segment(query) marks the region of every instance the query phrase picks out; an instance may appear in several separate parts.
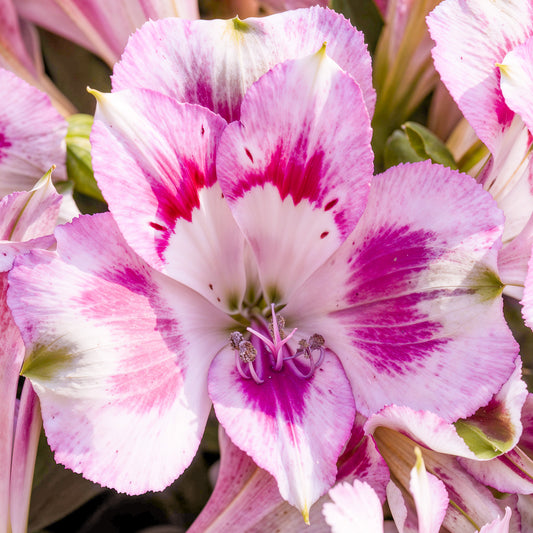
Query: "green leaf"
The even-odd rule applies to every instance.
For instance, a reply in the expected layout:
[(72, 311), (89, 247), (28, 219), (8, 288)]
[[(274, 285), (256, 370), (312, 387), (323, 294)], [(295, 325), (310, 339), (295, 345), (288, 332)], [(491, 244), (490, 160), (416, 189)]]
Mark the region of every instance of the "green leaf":
[(64, 517), (104, 490), (103, 488), (83, 478), (79, 475), (55, 463), (50, 449), (42, 432), (39, 444), (34, 474), (29, 517), (28, 532), (38, 531)]
[(93, 116), (82, 114), (71, 115), (68, 120), (69, 128), (66, 136), (67, 154), (67, 171), (69, 179), (74, 183), (75, 191), (101, 201), (105, 201), (99, 189), (94, 178), (91, 159), (91, 147), (89, 138), (93, 120)]
[(330, 7), (350, 20), (351, 24), (364, 33), (365, 37), (365, 41), (371, 54), (374, 52), (380, 34), (384, 23), (383, 19), (378, 9), (375, 4), (374, 0), (331, 0)]

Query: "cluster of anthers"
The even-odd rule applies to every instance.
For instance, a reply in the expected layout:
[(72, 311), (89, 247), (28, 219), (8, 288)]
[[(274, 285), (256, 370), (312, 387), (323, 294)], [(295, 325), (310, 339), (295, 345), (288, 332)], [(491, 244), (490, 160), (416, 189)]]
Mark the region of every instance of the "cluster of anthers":
[(288, 335), (284, 331), (285, 319), (275, 313), (274, 304), (271, 304), (272, 318), (268, 326), (271, 338), (248, 326), (247, 330), (251, 335), (249, 340), (245, 339), (242, 333), (238, 331), (233, 331), (230, 336), (230, 345), (234, 349), (237, 370), (244, 379), (252, 379), (258, 384), (263, 383), (266, 372), (273, 370), (279, 372), (283, 369), (284, 364), (290, 365), (292, 371), (298, 376), (304, 379), (310, 378), (323, 361), (325, 356), (324, 339), (322, 335), (315, 333), (307, 339), (301, 339), (298, 344), (298, 348), (294, 353), (287, 343), (297, 330), (295, 327)]

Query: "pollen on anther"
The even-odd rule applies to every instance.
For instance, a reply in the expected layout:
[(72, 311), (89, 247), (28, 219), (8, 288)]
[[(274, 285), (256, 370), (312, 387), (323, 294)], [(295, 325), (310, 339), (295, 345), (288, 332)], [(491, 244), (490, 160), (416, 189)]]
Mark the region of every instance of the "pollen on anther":
[(239, 355), (241, 360), (246, 363), (252, 362), (256, 359), (257, 351), (253, 345), (250, 341), (242, 340), (239, 344)]
[(238, 331), (233, 331), (230, 335), (230, 344), (233, 349), (238, 350), (240, 344), (242, 340), (243, 342), (243, 335)]
[[(280, 315), (276, 315), (276, 319), (278, 327), (279, 335), (282, 340), (287, 337), (286, 336), (284, 329), (286, 324), (284, 317)], [(274, 330), (273, 321), (271, 320), (268, 326), (272, 338), (274, 339)]]
[(315, 333), (309, 338), (309, 346), (311, 350), (319, 349), (320, 348), (324, 345), (325, 341), (324, 337), (322, 335)]

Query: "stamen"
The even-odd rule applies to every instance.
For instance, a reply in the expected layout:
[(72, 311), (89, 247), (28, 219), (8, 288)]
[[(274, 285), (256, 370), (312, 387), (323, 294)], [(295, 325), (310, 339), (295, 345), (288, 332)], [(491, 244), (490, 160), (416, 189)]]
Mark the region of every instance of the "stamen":
[(233, 331), (230, 335), (230, 343), (231, 347), (235, 350), (238, 350), (240, 342), (243, 340), (243, 335), (238, 331)]
[(239, 355), (241, 360), (248, 363), (252, 362), (256, 359), (257, 353), (256, 349), (250, 341), (242, 340), (239, 344), (238, 349), (239, 347)]

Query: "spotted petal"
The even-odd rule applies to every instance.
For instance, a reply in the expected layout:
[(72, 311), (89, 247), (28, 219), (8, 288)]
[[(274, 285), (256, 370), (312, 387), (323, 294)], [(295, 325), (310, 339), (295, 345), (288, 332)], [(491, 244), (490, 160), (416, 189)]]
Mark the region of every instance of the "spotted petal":
[(349, 437), (355, 414), (355, 409), (350, 385), (338, 360), (333, 354), (328, 353), (322, 365), (309, 379), (303, 379), (287, 365), (279, 372), (264, 368), (264, 382), (259, 384), (252, 380), (243, 379), (236, 368), (234, 355), (229, 349), (218, 353), (209, 370), (208, 387), (217, 417), (234, 443), (251, 456), (258, 465), (275, 477), (282, 497), (300, 510), (307, 522), (311, 505), (334, 483), (337, 470), (336, 463), (345, 443)]
[(208, 110), (195, 105), (181, 104), (162, 94), (145, 90), (134, 90), (108, 94), (96, 93), (98, 104), (95, 125), (91, 135), (95, 176), (122, 233), (132, 248), (152, 266), (196, 290), (214, 303), (228, 309), (241, 301), (245, 288), (243, 249), (244, 240), (234, 221), (216, 181), (215, 166), (215, 153), (225, 121)]
[(469, 177), (439, 166), (425, 162), (395, 167), (374, 179), (366, 210), (357, 227), (339, 251), (299, 289), (283, 311), (287, 321), (298, 319), (298, 326), (307, 331), (319, 331), (325, 339), (327, 346), (339, 356), (353, 386), (358, 410), (368, 415), (391, 403), (432, 411), (448, 421), (470, 415), (490, 400), (514, 370), (518, 349), (502, 315), (501, 284), (496, 273), (496, 255), (502, 228), (502, 216), (489, 195)]
[(207, 391), (207, 369), (211, 359), (226, 341), (226, 317), (196, 293), (150, 268), (127, 246), (109, 214), (77, 218), (73, 223), (57, 229), (58, 253), (34, 252), (21, 258), (10, 274), (9, 304), (29, 351), (22, 373), (30, 378), (41, 402), (44, 428), (56, 460), (89, 479), (131, 494), (162, 489), (183, 472), (195, 454), (210, 407)]
[(188, 21), (173, 19), (147, 23), (130, 40), (121, 60), (115, 67), (113, 78), (113, 90), (137, 87), (155, 89), (183, 101), (200, 104), (214, 111), (229, 121), (238, 119), (241, 99), (252, 83), (276, 64), (289, 59), (306, 56), (315, 52), (327, 41), (330, 56), (361, 85), (368, 111), (372, 114), (376, 95), (372, 87), (370, 58), (363, 37), (343, 16), (325, 8), (313, 7), (255, 19), (222, 21)]
[(300, 284), (335, 251), (354, 227), (365, 206), (372, 172), (371, 132), (368, 116), (357, 84), (328, 57), (328, 46), (313, 55), (276, 66), (249, 89), (243, 101), (240, 122), (231, 123), (222, 136), (217, 156), (217, 175), (226, 198), (239, 225), (249, 241), (256, 258), (264, 292), (271, 301), (287, 301)]

